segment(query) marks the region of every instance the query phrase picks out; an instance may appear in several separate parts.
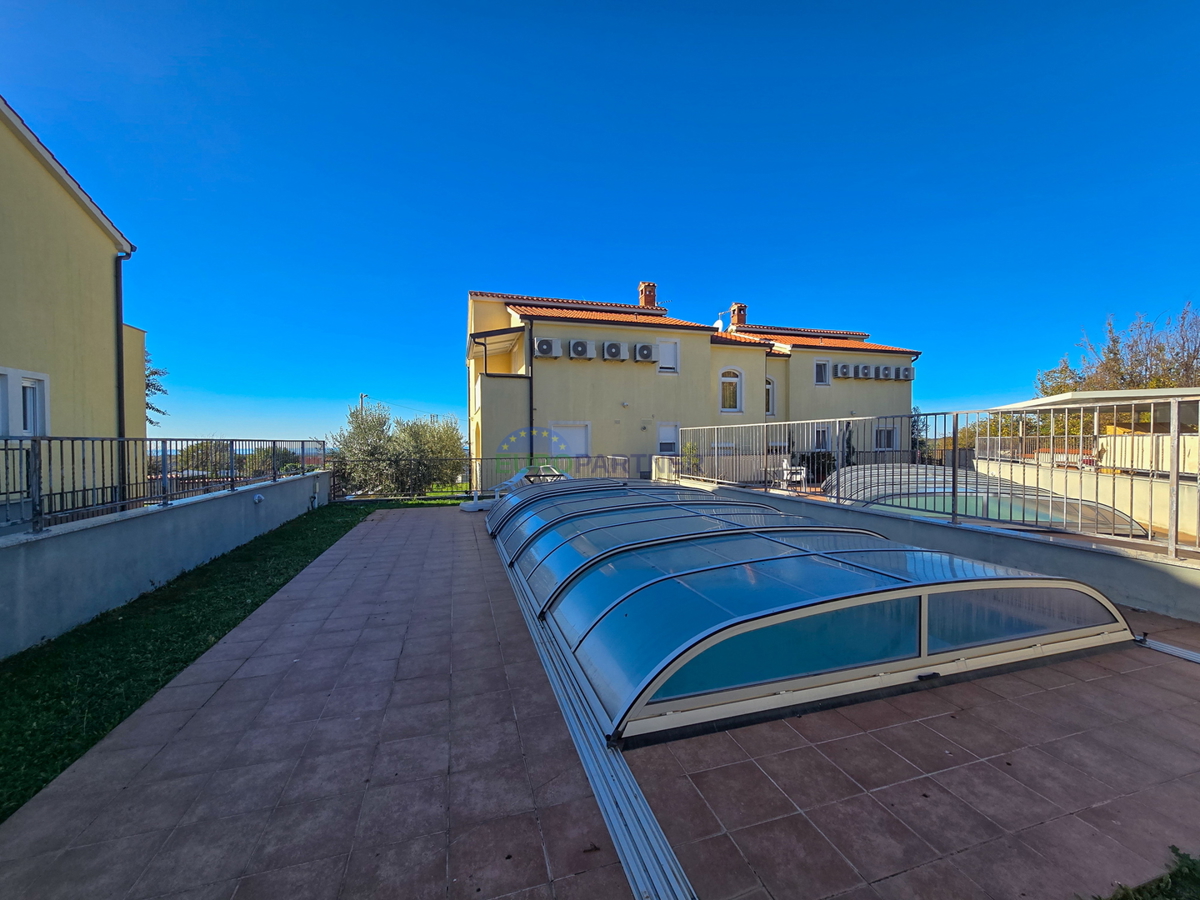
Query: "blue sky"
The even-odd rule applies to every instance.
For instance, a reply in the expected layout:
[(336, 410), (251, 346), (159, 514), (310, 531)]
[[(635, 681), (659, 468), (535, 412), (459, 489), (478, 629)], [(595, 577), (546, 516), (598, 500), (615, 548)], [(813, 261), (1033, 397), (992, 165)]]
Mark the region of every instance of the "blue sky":
[(465, 308), (468, 289), (635, 302), (637, 281), (653, 280), (675, 315), (709, 323), (734, 300), (749, 303), (751, 321), (868, 330), (875, 340), (923, 349), (914, 399), (925, 409), (964, 408), (1031, 397), (1033, 378), (1106, 320), (1175, 313), (1200, 288), (1200, 5), (1180, 2), (542, 3), (79, 2), (7, 0), (0, 4), (0, 91), (140, 249), (126, 266), (127, 320), (148, 330), (153, 357), (171, 371), (164, 434), (323, 437), (363, 390), (404, 414), (465, 412)]

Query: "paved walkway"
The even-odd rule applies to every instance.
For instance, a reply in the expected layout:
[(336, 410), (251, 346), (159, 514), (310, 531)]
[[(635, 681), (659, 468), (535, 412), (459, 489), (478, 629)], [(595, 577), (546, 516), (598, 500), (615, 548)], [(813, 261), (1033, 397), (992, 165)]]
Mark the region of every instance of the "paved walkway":
[(629, 896), (628, 887), (504, 572), (479, 516), (442, 508), (377, 512), (348, 534), (0, 827), (0, 898), (177, 898), (181, 900), (357, 900), (361, 898), (496, 898), (596, 900)]
[[(688, 875), (706, 900), (818, 900), (1061, 900), (1110, 894), (1118, 883), (1136, 885), (1164, 872), (1171, 844), (1200, 855), (1200, 666), (1148, 649), (1132, 647), (1089, 657), (630, 751), (628, 761)], [(1165, 641), (1192, 627), (1167, 618), (1132, 613), (1130, 617)]]

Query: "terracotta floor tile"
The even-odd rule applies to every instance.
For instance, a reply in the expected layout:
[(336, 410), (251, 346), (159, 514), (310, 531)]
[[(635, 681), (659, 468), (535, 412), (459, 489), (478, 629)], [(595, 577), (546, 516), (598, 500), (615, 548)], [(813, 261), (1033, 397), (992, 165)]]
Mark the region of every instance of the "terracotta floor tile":
[(1013, 701), (1019, 706), (1050, 720), (1068, 726), (1073, 730), (1084, 730), (1116, 723), (1118, 719), (1094, 707), (1075, 700), (1071, 695), (1059, 690), (1052, 690), (1018, 698)]
[(960, 708), (946, 699), (936, 694), (931, 690), (918, 690), (888, 698), (886, 702), (900, 710), (912, 719), (922, 719), (954, 712)]
[(932, 688), (929, 692), (933, 695), (962, 709), (974, 708), (1004, 699), (998, 694), (988, 690), (975, 681), (964, 681)]
[(510, 765), (491, 768), (478, 768), (450, 774), (449, 783), (449, 819), (452, 839), (465, 829), (488, 820), (511, 816), (534, 809), (534, 801), (525, 766), (521, 761)]
[(803, 809), (838, 800), (860, 793), (864, 790), (814, 747), (803, 747), (793, 750), (763, 758), (758, 761), (759, 765), (796, 805)]
[(1131, 757), (1165, 772), (1170, 776), (1177, 777), (1200, 771), (1200, 754), (1169, 741), (1163, 741), (1156, 735), (1148, 733), (1136, 723), (1109, 726), (1092, 732), (1097, 739)]
[(875, 738), (924, 772), (934, 772), (975, 761), (976, 757), (971, 753), (920, 722), (913, 722), (892, 727), (881, 729), (872, 733)]
[(243, 900), (337, 900), (341, 887), (348, 855), (339, 855), (245, 877), (238, 882), (237, 893)]
[(1052, 666), (1040, 665), (1030, 668), (1018, 670), (1010, 673), (1016, 677), (1028, 682), (1044, 691), (1064, 686), (1080, 680)]
[(921, 771), (867, 733), (820, 744), (818, 749), (852, 779), (867, 790), (871, 790), (921, 775)]
[(1062, 808), (986, 762), (981, 762), (935, 774), (933, 779), (1007, 831), (1016, 831), (1064, 814)]
[(997, 900), (1064, 900), (1073, 896), (1076, 887), (1073, 879), (1056, 866), (1014, 837), (1006, 836), (982, 845), (971, 848), (954, 857), (953, 863), (976, 884), (986, 886), (987, 893)]
[(1114, 788), (1120, 793), (1132, 793), (1145, 786), (1166, 780), (1170, 777), (1162, 771), (1132, 758), (1099, 740), (1093, 732), (1086, 732), (1042, 745), (1040, 749), (1052, 756), (1069, 764), (1076, 769)]
[(448, 872), (449, 876), (448, 895), (451, 900), (467, 900), (499, 897), (549, 882), (541, 835), (536, 818), (532, 812), (509, 818), (491, 820), (465, 832), (450, 844)]
[(1013, 751), (1024, 746), (1023, 742), (1006, 732), (960, 711), (924, 720), (922, 724), (949, 739), (978, 757), (983, 758)]
[(1117, 791), (1043, 751), (1036, 748), (1026, 748), (1014, 753), (988, 760), (988, 764), (1041, 794), (1067, 811), (1074, 811), (1113, 798)]
[(449, 769), (450, 737), (443, 733), (437, 733), (401, 740), (381, 743), (376, 747), (370, 771), (370, 783), (375, 786), (423, 779), (440, 775), (448, 775)]
[[(631, 900), (632, 894), (628, 880), (620, 865), (612, 865), (557, 880), (553, 884), (553, 896), (558, 900)], [(542, 896), (532, 895), (526, 899), (517, 894), (514, 900), (543, 900)], [(544, 900), (549, 900), (551, 894), (549, 888), (544, 895)]]
[(693, 783), (687, 776), (682, 775), (671, 778), (657, 779), (650, 783), (640, 783), (642, 790), (668, 840), (672, 844), (692, 842), (722, 832), (722, 827)]
[(948, 860), (940, 859), (876, 883), (873, 887), (883, 900), (991, 900), (990, 896), (986, 893)]
[(1012, 673), (1008, 673), (978, 679), (976, 684), (980, 687), (1007, 699), (1023, 696), (1042, 690), (1039, 686)]
[(862, 883), (862, 879), (833, 846), (803, 814), (796, 815), (763, 823), (733, 833), (731, 837), (772, 896), (792, 900), (816, 900), (851, 890)]
[(270, 816), (269, 810), (262, 810), (235, 817), (209, 820), (176, 828), (145, 870), (128, 895), (132, 898), (146, 898), (234, 878), (242, 873)]
[(408, 782), (369, 789), (363, 800), (356, 833), (356, 848), (409, 840), (424, 834), (441, 833), (447, 831), (448, 788), (446, 779), (439, 777), (416, 782)]
[(1075, 816), (1064, 816), (1019, 833), (1017, 837), (1057, 867), (1071, 874), (1079, 894), (1108, 896), (1121, 885), (1135, 886), (1161, 874), (1161, 867), (1144, 859)]
[(791, 725), (787, 719), (766, 722), (731, 730), (727, 732), (750, 757), (759, 757), (781, 752), (807, 745), (808, 741), (799, 734)]
[(941, 853), (946, 854), (999, 837), (1003, 830), (983, 814), (930, 778), (922, 778), (885, 788), (874, 794), (875, 799), (920, 837)]
[(852, 864), (866, 881), (872, 882), (936, 859), (939, 854), (870, 795), (859, 795), (811, 810), (806, 815), (820, 831)]
[(367, 848), (356, 848), (349, 859), (341, 900), (375, 900), (386, 897), (410, 897), (414, 900), (423, 900), (444, 897), (446, 890), (447, 843), (444, 833), (424, 836), (405, 842)]
[(620, 862), (598, 805), (592, 797), (583, 797), (561, 804), (541, 809), (539, 815), (550, 874), (554, 880)]
[(729, 835), (720, 835), (708, 839), (675, 847), (676, 854), (688, 878), (701, 900), (732, 900), (759, 886), (760, 882)]
[(362, 791), (316, 800), (275, 807), (246, 868), (247, 874), (291, 866), (334, 855), (349, 853), (353, 844), (363, 796)]
[(690, 777), (726, 830), (733, 830), (795, 812), (797, 808), (787, 797), (753, 761), (747, 761), (695, 773)]
[[(1006, 732), (1027, 744), (1036, 744), (1064, 737), (1078, 729), (1040, 716), (1010, 700), (1006, 700), (976, 708), (963, 713), (962, 717), (983, 722)], [(1062, 687), (1062, 692), (1071, 689)]]
[(149, 832), (144, 829), (141, 833), (70, 849), (59, 855), (52, 866), (41, 874), (25, 896), (42, 900), (74, 900), (79, 897), (80, 885), (87, 885), (87, 900), (116, 900), (124, 896), (162, 845), (170, 832), (166, 830)]
[(627, 764), (638, 780), (680, 776), (685, 773), (675, 756), (666, 744), (657, 744), (624, 751), (623, 756)]
[(912, 717), (894, 705), (883, 699), (861, 703), (851, 704), (838, 709), (842, 716), (851, 721), (861, 729), (867, 731), (888, 727), (911, 721)]
[(815, 743), (832, 740), (860, 733), (864, 730), (844, 716), (840, 710), (834, 709), (802, 715), (791, 720), (793, 727), (810, 742)]
[(727, 732), (718, 732), (671, 742), (667, 745), (684, 770), (689, 773), (737, 762), (747, 759), (748, 755)]

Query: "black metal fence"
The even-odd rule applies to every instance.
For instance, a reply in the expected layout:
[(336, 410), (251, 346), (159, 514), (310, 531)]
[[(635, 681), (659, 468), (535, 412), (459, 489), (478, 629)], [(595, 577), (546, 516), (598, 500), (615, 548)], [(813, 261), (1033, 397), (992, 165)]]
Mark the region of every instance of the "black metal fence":
[(329, 461), (332, 477), (332, 495), (335, 499), (358, 498), (445, 498), (466, 497), (475, 493), (488, 494), (529, 465), (550, 465), (574, 477), (609, 477), (628, 478), (630, 473), (629, 458), (624, 456), (539, 456), (532, 459), (526, 455), (506, 457), (479, 458), (475, 457), (443, 458), (389, 457), (350, 458), (331, 451)]
[(326, 467), (325, 441), (260, 440), (199, 438), (140, 438), (0, 437), (0, 533), (24, 530), (39, 531), (55, 524), (149, 506), (166, 505), (181, 499), (294, 476)]

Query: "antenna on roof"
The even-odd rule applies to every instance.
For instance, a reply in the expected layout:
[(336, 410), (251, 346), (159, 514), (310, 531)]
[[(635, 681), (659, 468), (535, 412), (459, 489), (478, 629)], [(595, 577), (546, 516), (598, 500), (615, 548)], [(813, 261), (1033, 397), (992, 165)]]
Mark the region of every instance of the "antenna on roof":
[(724, 331), (724, 326), (722, 317), (724, 314), (723, 310), (718, 316), (717, 320), (712, 326), (717, 329), (718, 333)]

